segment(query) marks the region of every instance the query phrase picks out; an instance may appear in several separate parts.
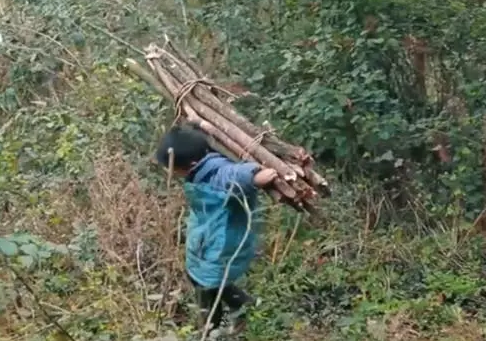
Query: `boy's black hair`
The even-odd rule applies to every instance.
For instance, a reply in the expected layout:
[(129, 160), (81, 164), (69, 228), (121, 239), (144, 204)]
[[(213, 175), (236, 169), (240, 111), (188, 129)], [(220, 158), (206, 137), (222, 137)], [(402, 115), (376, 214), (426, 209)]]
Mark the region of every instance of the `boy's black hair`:
[(169, 149), (172, 148), (174, 153), (174, 168), (186, 170), (191, 169), (191, 163), (196, 162), (203, 158), (210, 150), (209, 144), (205, 136), (199, 128), (193, 124), (184, 124), (186, 125), (172, 127), (164, 136), (161, 140), (156, 155), (157, 162), (167, 167), (169, 163)]

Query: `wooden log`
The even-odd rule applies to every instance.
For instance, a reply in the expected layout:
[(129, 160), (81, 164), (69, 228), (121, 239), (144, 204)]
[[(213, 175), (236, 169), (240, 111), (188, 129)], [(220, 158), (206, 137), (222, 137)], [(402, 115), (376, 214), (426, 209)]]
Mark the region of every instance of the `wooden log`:
[[(266, 190), (273, 200), (287, 204), (298, 210), (305, 210), (311, 213), (314, 209), (312, 201), (316, 194), (314, 188), (323, 193), (329, 193), (327, 181), (312, 169), (313, 159), (304, 153), (292, 161), (298, 162), (287, 164), (261, 146), (257, 146), (263, 149), (255, 159), (264, 165), (275, 168), (272, 164), (276, 161), (280, 168), (279, 175), (285, 177), (293, 172), (292, 177), (286, 177), (286, 180), (291, 180), (291, 185), (279, 177), (274, 183), (274, 187)], [(245, 134), (245, 130), (233, 125), (233, 121), (218, 113), (213, 107), (200, 100), (196, 94), (198, 89), (202, 89), (207, 94), (216, 98), (217, 102), (222, 103), (210, 91), (208, 87), (201, 84), (195, 84), (193, 93), (188, 93), (180, 104), (188, 121), (196, 123), (206, 134), (214, 139), (215, 144), (239, 159), (246, 154), (244, 142), (252, 144), (255, 139)], [(127, 60), (128, 69), (150, 84), (162, 95), (166, 98), (173, 101), (179, 94), (180, 89), (183, 84), (176, 76), (186, 77), (196, 75), (195, 71), (182, 63), (173, 62), (170, 68), (162, 68), (160, 64), (156, 60), (148, 60), (149, 65), (160, 80), (131, 59)], [(171, 60), (180, 58), (179, 54), (166, 59), (164, 65)], [(253, 150), (250, 154), (249, 161), (255, 160)], [(236, 117), (240, 117), (229, 104)], [(242, 135), (235, 139), (234, 133)], [(270, 155), (270, 164), (265, 157)], [(172, 70), (183, 70), (178, 74)], [(249, 125), (259, 129), (248, 121)], [(217, 128), (223, 124), (223, 129)], [(289, 145), (294, 148), (301, 148), (296, 146)], [(213, 118), (217, 122), (212, 122)]]
[[(191, 94), (187, 94), (182, 101), (187, 101), (190, 105), (201, 117), (217, 127), (220, 130), (235, 141), (244, 148), (253, 144), (253, 139), (244, 132), (244, 131), (221, 115), (212, 108), (204, 104)], [(297, 178), (297, 174), (285, 163), (262, 146), (256, 144), (250, 154), (264, 166), (274, 168), (281, 177), (287, 181), (295, 181)], [(151, 62), (154, 66), (157, 73), (163, 83), (167, 85), (166, 82), (171, 83), (169, 74), (161, 66), (157, 60), (152, 60)], [(173, 81), (176, 87), (175, 89), (176, 93), (175, 96), (177, 96), (177, 89), (180, 89), (183, 85), (174, 79)]]
[(294, 170), (299, 177), (305, 177), (305, 173), (304, 168), (296, 164), (287, 162), (289, 163), (286, 163)]
[[(222, 150), (226, 153), (234, 153), (233, 150), (237, 151), (237, 155), (228, 155), (228, 157), (235, 159), (239, 159), (239, 155), (244, 151), (240, 147), (226, 136), (225, 136), (215, 127), (198, 116), (194, 110), (186, 104), (184, 104), (184, 109), (186, 113), (188, 121), (196, 124), (210, 136), (214, 137), (217, 141), (212, 140), (210, 143), (216, 149)], [(151, 85), (161, 94), (166, 98), (172, 101), (176, 93), (171, 94), (173, 89), (169, 84), (170, 90), (166, 87), (149, 72), (142, 67), (133, 59), (127, 59), (125, 66), (133, 73)], [(270, 189), (266, 191), (275, 202), (281, 202), (284, 197), (284, 194), (280, 193), (278, 189), (279, 188), (287, 195), (289, 195), (287, 186), (282, 186), (277, 180), (276, 189)], [(249, 161), (255, 161), (252, 157)]]
[(292, 182), (292, 186), (297, 193), (298, 197), (302, 199), (312, 199), (316, 197), (317, 193), (304, 179), (300, 178), (299, 177), (296, 181)]
[(324, 178), (308, 165), (304, 167), (305, 177), (306, 181), (322, 195), (320, 196), (327, 197), (331, 195), (331, 193), (327, 180)]
[(195, 76), (199, 78), (203, 78), (204, 76), (203, 72), (202, 71), (192, 59), (187, 55), (174, 43), (166, 36), (165, 38), (166, 38), (167, 45), (169, 52), (173, 52), (172, 54), (181, 61), (185, 63), (194, 74)]
[[(227, 149), (240, 155), (243, 151), (240, 146), (231, 140), (212, 124), (206, 121), (198, 115), (198, 113), (184, 100), (182, 103), (182, 109), (186, 113), (188, 121), (196, 123), (208, 134), (217, 138)], [(178, 85), (175, 80), (171, 79), (169, 74), (167, 73), (156, 62), (149, 64), (158, 74), (161, 81), (164, 85), (169, 93), (171, 93), (173, 97), (177, 96), (179, 83)], [(291, 186), (281, 179), (277, 179), (274, 183), (276, 190), (282, 193), (283, 196), (289, 198), (295, 198), (296, 193)], [(276, 196), (275, 191), (270, 191), (269, 194), (276, 200), (282, 201), (280, 197)]]
[[(187, 113), (188, 121), (196, 124), (206, 133), (210, 136), (212, 136), (216, 139), (228, 150), (233, 153), (236, 151), (240, 152), (241, 147), (234, 142), (221, 132), (215, 126), (199, 117), (194, 111), (188, 108), (187, 104), (184, 104), (185, 106), (184, 110), (191, 112), (188, 115)], [(287, 186), (281, 184), (282, 179), (277, 179), (274, 184), (275, 189), (271, 188), (266, 191), (272, 199), (276, 202), (281, 202), (283, 197), (291, 196), (295, 196), (295, 193), (289, 192)], [(248, 161), (255, 162), (257, 161), (254, 158), (250, 156)]]
[[(194, 93), (195, 97), (208, 106), (212, 108), (254, 138), (258, 136), (263, 136), (262, 144), (272, 153), (284, 159), (298, 164), (302, 164), (311, 157), (304, 148), (292, 145), (279, 139), (274, 135), (269, 133), (264, 129), (253, 124), (246, 118), (238, 114), (232, 105), (229, 103), (222, 101), (210, 91), (210, 85), (197, 84), (194, 88)], [(183, 55), (175, 53), (179, 59), (173, 54), (164, 49), (160, 49), (153, 46), (154, 51), (159, 55), (163, 64), (180, 83), (183, 84), (189, 81), (193, 81), (198, 80), (192, 77), (203, 73), (192, 63), (192, 68), (189, 60)], [(176, 46), (171, 43), (172, 47)]]
[(138, 63), (134, 60), (128, 57), (125, 62), (125, 67), (131, 72), (136, 75), (144, 81), (149, 84), (160, 94), (169, 101), (173, 102), (174, 98), (164, 85), (151, 73), (144, 68)]
[[(125, 67), (132, 73), (140, 78), (150, 85), (160, 94), (169, 101), (173, 102), (174, 98), (167, 88), (151, 73), (141, 66), (135, 60), (131, 59), (126, 59)], [(206, 131), (208, 134), (208, 141), (212, 147), (228, 157), (236, 161), (240, 159), (238, 155), (231, 151), (231, 148), (224, 147), (222, 144), (214, 140), (215, 138), (212, 134), (219, 135), (217, 132), (211, 134)], [(192, 116), (192, 122), (196, 123), (197, 127), (204, 121), (198, 117)]]

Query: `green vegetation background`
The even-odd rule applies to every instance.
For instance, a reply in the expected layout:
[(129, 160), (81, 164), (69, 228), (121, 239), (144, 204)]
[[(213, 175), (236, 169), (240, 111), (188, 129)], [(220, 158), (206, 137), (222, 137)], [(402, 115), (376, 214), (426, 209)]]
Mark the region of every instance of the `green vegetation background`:
[(262, 306), (251, 312), (249, 328), (242, 340), (332, 340), (451, 341), (484, 339), (486, 301), (482, 235), (485, 194), (484, 165), (486, 90), (486, 5), (483, 1), (449, 0), (263, 1), (105, 0), (0, 0), (0, 234), (0, 340), (68, 340), (61, 327), (75, 340), (156, 340), (172, 329), (181, 338), (194, 338), (195, 311), (190, 290), (182, 273), (183, 247), (177, 244), (177, 231), (184, 213), (184, 201), (177, 184), (167, 189), (163, 174), (149, 165), (156, 141), (173, 115), (171, 106), (122, 67), (125, 57), (141, 58), (137, 51), (168, 34), (193, 53), (220, 83), (251, 90), (259, 95), (238, 102), (239, 110), (257, 123), (268, 119), (283, 137), (312, 150), (329, 176), (335, 195), (321, 204), (325, 221), (301, 220), (293, 211), (268, 204), (262, 256), (245, 282), (248, 288), (262, 299)]

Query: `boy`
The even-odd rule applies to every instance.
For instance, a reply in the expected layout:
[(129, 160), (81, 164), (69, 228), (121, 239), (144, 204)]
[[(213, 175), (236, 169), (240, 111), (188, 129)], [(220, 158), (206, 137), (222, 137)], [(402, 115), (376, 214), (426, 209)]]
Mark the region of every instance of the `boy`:
[[(216, 299), (218, 291), (223, 279), (227, 264), (244, 238), (247, 228), (248, 216), (242, 203), (246, 201), (250, 210), (254, 212), (257, 206), (257, 189), (265, 187), (277, 178), (276, 170), (264, 168), (253, 162), (236, 163), (218, 153), (212, 151), (203, 133), (195, 126), (173, 127), (163, 138), (156, 154), (158, 163), (167, 167), (169, 162), (169, 149), (172, 148), (174, 157), (174, 173), (185, 178), (184, 190), (190, 213), (187, 227), (186, 250), (186, 270), (190, 280), (195, 288), (201, 312), (202, 325), (204, 325)], [(248, 304), (253, 304), (255, 300), (232, 283), (240, 277), (248, 270), (251, 261), (255, 254), (256, 240), (254, 229), (256, 227), (255, 214), (252, 214), (250, 221), (252, 228), (238, 255), (231, 264), (221, 299), (211, 321), (213, 330), (220, 327), (223, 314), (222, 300), (228, 306), (231, 312), (235, 313)], [(246, 324), (241, 316), (235, 321), (234, 332), (239, 332)]]

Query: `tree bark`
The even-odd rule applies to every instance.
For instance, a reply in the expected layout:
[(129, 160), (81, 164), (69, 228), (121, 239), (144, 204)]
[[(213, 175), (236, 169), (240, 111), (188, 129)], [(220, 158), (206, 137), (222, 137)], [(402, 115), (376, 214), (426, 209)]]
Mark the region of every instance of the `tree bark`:
[[(217, 129), (211, 122), (205, 120), (199, 116), (196, 110), (190, 105), (190, 101), (183, 100), (181, 104), (182, 106), (182, 110), (186, 113), (188, 121), (196, 123), (208, 134), (215, 137), (223, 146), (240, 157), (245, 151), (239, 145), (229, 138), (227, 134), (224, 133), (224, 130)], [(152, 61), (150, 65), (157, 74), (167, 90), (173, 97), (177, 96), (179, 84), (175, 80), (171, 79), (169, 74), (164, 71), (160, 66), (157, 61)], [(289, 184), (281, 179), (277, 179), (274, 183), (276, 190), (282, 193), (286, 197), (292, 199), (296, 197), (296, 192)], [(274, 190), (273, 190), (268, 193), (276, 200), (282, 200), (276, 194)], [(135, 63), (131, 63), (133, 71), (135, 69), (132, 65), (136, 65), (136, 61)]]
[(315, 201), (318, 194), (325, 196), (330, 195), (327, 181), (313, 169), (314, 160), (302, 147), (293, 145), (281, 140), (266, 128), (253, 125), (248, 119), (239, 115), (230, 103), (219, 99), (216, 91), (225, 91), (206, 79), (199, 67), (176, 46), (168, 40), (163, 50), (152, 44), (147, 49), (146, 59), (153, 73), (147, 71), (132, 59), (127, 59), (126, 65), (129, 70), (154, 87), (161, 95), (175, 103), (178, 115), (183, 116), (175, 118), (194, 123), (207, 134), (210, 145), (236, 161), (243, 159), (259, 163), (263, 166), (275, 169), (279, 176), (266, 191), (274, 201), (287, 204), (299, 211), (307, 211), (312, 214), (316, 214)]
[[(263, 136), (262, 144), (272, 153), (288, 161), (298, 164), (302, 164), (312, 157), (304, 150), (304, 148), (292, 145), (281, 140), (264, 129), (253, 124), (246, 118), (238, 114), (231, 104), (221, 100), (211, 92), (211, 85), (203, 85), (197, 84), (194, 88), (194, 95), (202, 102), (206, 105), (212, 108), (254, 138), (258, 136)], [(167, 67), (173, 76), (182, 84), (198, 79), (193, 77), (202, 74), (200, 70), (192, 68), (189, 64), (190, 61), (186, 57), (175, 52), (180, 59), (178, 61), (174, 59), (175, 55), (159, 49), (160, 58)], [(175, 46), (171, 43), (171, 47)]]
[[(228, 136), (229, 136), (244, 149), (253, 144), (254, 140), (241, 129), (230, 121), (221, 115), (212, 108), (206, 105), (189, 93), (184, 97), (183, 102), (185, 101), (204, 119), (211, 123)], [(297, 178), (297, 174), (285, 163), (266, 149), (259, 145), (255, 145), (250, 154), (264, 166), (274, 168), (285, 181), (295, 181)], [(154, 66), (156, 71), (163, 83), (171, 83), (170, 76), (166, 73), (157, 60), (152, 60), (151, 62)], [(182, 85), (177, 81), (173, 80), (175, 94), (177, 97), (177, 89), (180, 89)]]

